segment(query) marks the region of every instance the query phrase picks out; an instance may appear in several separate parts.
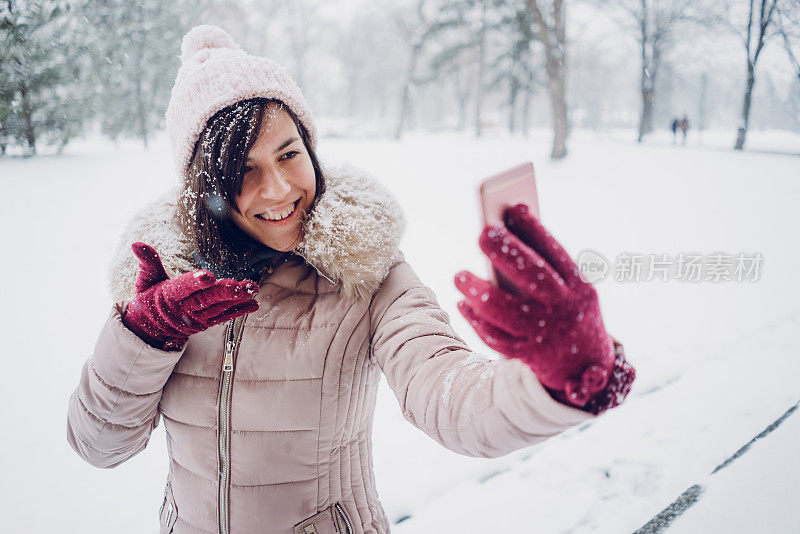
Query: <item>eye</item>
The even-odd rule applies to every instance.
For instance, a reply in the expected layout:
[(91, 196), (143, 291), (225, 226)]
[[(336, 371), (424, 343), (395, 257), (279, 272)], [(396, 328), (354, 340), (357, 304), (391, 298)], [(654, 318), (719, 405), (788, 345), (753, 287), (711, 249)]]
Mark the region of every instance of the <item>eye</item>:
[(291, 151), (282, 155), (279, 159), (280, 160), (285, 160), (294, 158), (295, 156), (299, 154), (299, 152), (297, 151)]
[(243, 173), (246, 174), (250, 171), (253, 170), (252, 167), (248, 166), (245, 166), (243, 169)]

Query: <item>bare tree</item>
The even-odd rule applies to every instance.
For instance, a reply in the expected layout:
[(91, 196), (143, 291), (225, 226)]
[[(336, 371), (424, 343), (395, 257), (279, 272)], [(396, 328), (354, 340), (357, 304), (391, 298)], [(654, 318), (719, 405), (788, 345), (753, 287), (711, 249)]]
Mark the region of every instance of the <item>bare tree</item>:
[(482, 136), (482, 117), (481, 115), (483, 106), (487, 48), (487, 0), (481, 0), (481, 4), (478, 34), (478, 56), (476, 77), (475, 90), (475, 119), (476, 137)]
[[(538, 24), (529, 10), (525, 0), (450, 0), (439, 5), (433, 24), (423, 25), (433, 30), (423, 34), (429, 41), (424, 55), (420, 48), (412, 48), (414, 74), (406, 79), (412, 81), (403, 92), (403, 102), (409, 105), (406, 90), (427, 83), (451, 79), (455, 87), (460, 127), (465, 127), (468, 101), (471, 97), (476, 137), (482, 136), (484, 99), (489, 93), (498, 93), (497, 88), (507, 87), (509, 92), (509, 128), (514, 131), (518, 113), (518, 98), (522, 93), (524, 110), (526, 116), (534, 79), (531, 43), (537, 40), (535, 30)], [(424, 20), (424, 16), (416, 16)]]
[(398, 17), (396, 21), (402, 35), (409, 44), (409, 53), (400, 93), (400, 105), (397, 126), (395, 130), (395, 138), (400, 139), (411, 111), (411, 94), (414, 87), (419, 83), (418, 74), (419, 64), (423, 53), (432, 38), (444, 29), (460, 24), (462, 21), (457, 11), (452, 12), (457, 16), (442, 16), (443, 12), (451, 12), (447, 8), (451, 2), (447, 0), (437, 2), (430, 0), (417, 0), (414, 20), (410, 21), (405, 17)]
[(624, 29), (635, 33), (640, 55), (640, 85), (639, 89), (641, 100), (638, 128), (637, 141), (642, 142), (645, 135), (653, 131), (653, 118), (656, 101), (656, 82), (663, 63), (675, 45), (681, 32), (692, 19), (690, 12), (693, 2), (689, 0), (613, 0), (599, 0), (604, 7), (616, 8), (616, 13), (621, 16), (620, 24)]
[(468, 115), (470, 98), (477, 89), (476, 85), (475, 66), (478, 61), (478, 45), (473, 33), (460, 34), (460, 39), (443, 47), (427, 61), (428, 75), (416, 77), (417, 83), (427, 83), (450, 78), (458, 110), (458, 127), (460, 131), (466, 129), (468, 122)]
[(450, 0), (440, 7), (439, 14), (440, 23), (436, 31), (436, 43), (431, 47), (438, 50), (428, 58), (420, 69), (427, 71), (425, 75), (417, 74), (417, 83), (426, 83), (441, 80), (448, 77), (454, 78), (459, 106), (460, 126), (464, 127), (466, 123), (466, 110), (469, 97), (473, 96), (473, 113), (476, 137), (480, 137), (483, 132), (483, 113), (485, 97), (499, 82), (497, 72), (506, 68), (500, 66), (501, 58), (495, 57), (498, 46), (489, 46), (501, 32), (508, 30), (508, 20), (504, 17), (505, 11), (499, 8), (505, 7), (506, 3), (502, 0)]
[(777, 0), (749, 0), (748, 18), (743, 38), (743, 42), (747, 55), (747, 70), (740, 123), (734, 148), (743, 151), (749, 126), (753, 90), (756, 78), (756, 66), (768, 36), (767, 31), (773, 18)]
[(567, 155), (567, 146), (568, 124), (566, 94), (566, 82), (567, 64), (566, 47), (565, 8), (563, 0), (526, 0), (526, 5), (536, 23), (538, 30), (535, 34), (544, 47), (552, 116), (553, 136), (553, 143), (551, 151), (551, 159), (561, 159)]
[(797, 56), (798, 41), (800, 41), (800, 2), (791, 2), (777, 8), (777, 31), (781, 38), (786, 52), (790, 62), (799, 80), (800, 80), (800, 63)]
[(532, 44), (537, 41), (534, 31), (536, 25), (526, 8), (512, 10), (498, 20), (503, 42), (499, 55), (493, 62), (493, 75), (490, 79), (490, 85), (494, 87), (506, 86), (508, 91), (506, 104), (508, 109), (508, 127), (511, 134), (519, 130), (527, 131), (526, 117), (530, 96), (534, 90), (535, 73), (537, 65), (531, 53)]
[(283, 6), (286, 10), (285, 17), (287, 25), (291, 54), (294, 64), (294, 77), (297, 83), (301, 88), (306, 86), (306, 74), (309, 55), (316, 37), (321, 30), (315, 23), (319, 20), (317, 12), (319, 8), (318, 0), (296, 0), (291, 3), (287, 3)]

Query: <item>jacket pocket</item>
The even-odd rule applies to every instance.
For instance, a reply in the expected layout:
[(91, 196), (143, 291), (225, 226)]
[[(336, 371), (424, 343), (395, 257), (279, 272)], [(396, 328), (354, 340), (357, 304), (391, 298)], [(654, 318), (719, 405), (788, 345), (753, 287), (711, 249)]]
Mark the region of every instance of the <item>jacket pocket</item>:
[(294, 534), (355, 534), (343, 504), (338, 501), (330, 506), (295, 525), (294, 530)]
[(172, 532), (178, 516), (174, 498), (170, 481), (167, 480), (162, 504), (159, 513), (160, 529), (158, 534), (169, 534)]

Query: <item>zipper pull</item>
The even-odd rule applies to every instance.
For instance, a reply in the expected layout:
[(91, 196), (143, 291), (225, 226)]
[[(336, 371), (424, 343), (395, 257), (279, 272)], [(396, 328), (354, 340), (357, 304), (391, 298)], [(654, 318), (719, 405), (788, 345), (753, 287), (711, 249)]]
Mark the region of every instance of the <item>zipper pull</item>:
[(234, 317), (231, 321), (226, 331), (227, 340), (225, 346), (225, 355), (223, 365), (223, 371), (232, 371), (233, 367), (233, 356), (235, 349), (235, 332), (236, 320)]
[(223, 371), (232, 371), (233, 367), (233, 357), (234, 349), (235, 345), (233, 341), (228, 341), (226, 344), (226, 349), (224, 362), (223, 367)]

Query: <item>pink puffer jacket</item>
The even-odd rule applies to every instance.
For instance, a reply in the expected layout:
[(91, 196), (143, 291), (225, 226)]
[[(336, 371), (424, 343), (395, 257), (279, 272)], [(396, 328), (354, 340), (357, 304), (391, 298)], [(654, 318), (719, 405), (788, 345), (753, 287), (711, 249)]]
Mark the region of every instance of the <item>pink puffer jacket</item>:
[(375, 490), (371, 449), (372, 420), (380, 372), (384, 373), (407, 419), (450, 450), (470, 456), (495, 457), (544, 440), (595, 416), (553, 401), (527, 366), (518, 361), (492, 358), (472, 352), (450, 326), (447, 314), (441, 310), (432, 291), (423, 285), (397, 248), (403, 225), (402, 215), (389, 194), (369, 177), (349, 169), (328, 170), (328, 190), (320, 200), (298, 256), (293, 256), (262, 278), (258, 311), (192, 336), (181, 352), (162, 352), (147, 345), (124, 327), (121, 319), (132, 296), (137, 267), (128, 243), (139, 240), (157, 248), (170, 276), (193, 270), (189, 246), (174, 223), (175, 191), (139, 214), (125, 238), (111, 271), (114, 305), (68, 407), (68, 442), (91, 465), (113, 468), (145, 448), (153, 428), (163, 419), (167, 433), (170, 468), (160, 517), (162, 533), (386, 533), (390, 527)]

